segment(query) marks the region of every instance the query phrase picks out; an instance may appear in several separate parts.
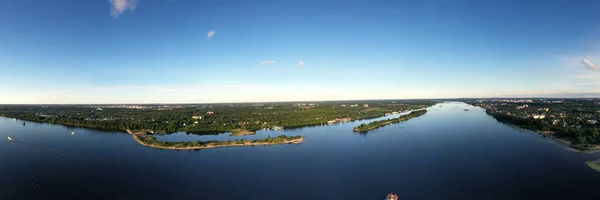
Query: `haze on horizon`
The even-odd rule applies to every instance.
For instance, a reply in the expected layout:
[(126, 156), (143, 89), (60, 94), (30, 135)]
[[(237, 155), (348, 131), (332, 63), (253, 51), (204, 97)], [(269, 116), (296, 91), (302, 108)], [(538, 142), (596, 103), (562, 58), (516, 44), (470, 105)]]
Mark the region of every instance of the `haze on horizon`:
[(337, 0), (307, 1), (268, 0), (264, 1), (124, 0), (61, 0), (51, 1), (35, 0), (27, 1), (9, 0), (0, 2), (0, 77), (0, 104), (55, 103), (189, 103), (383, 99), (511, 97), (600, 97), (600, 73), (593, 63), (600, 62), (599, 29), (596, 22), (599, 1), (513, 1), (437, 0), (379, 1), (357, 0), (341, 2)]

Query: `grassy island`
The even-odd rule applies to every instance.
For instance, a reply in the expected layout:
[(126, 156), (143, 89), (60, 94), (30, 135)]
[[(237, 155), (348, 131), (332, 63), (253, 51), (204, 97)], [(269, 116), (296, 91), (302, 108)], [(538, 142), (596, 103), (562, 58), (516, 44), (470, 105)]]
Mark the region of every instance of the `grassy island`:
[(596, 160), (598, 161), (590, 161), (586, 162), (586, 165), (591, 168), (599, 172), (600, 172), (600, 160)]
[(132, 134), (134, 138), (139, 144), (150, 147), (165, 149), (182, 150), (197, 149), (212, 148), (225, 147), (246, 146), (265, 145), (288, 144), (298, 144), (304, 141), (302, 136), (291, 136), (281, 135), (273, 138), (269, 137), (264, 139), (249, 140), (241, 139), (233, 141), (230, 140), (226, 141), (196, 141), (192, 142), (188, 141), (184, 142), (177, 142), (161, 141), (157, 140), (155, 136), (149, 135)]
[(400, 116), (400, 117), (390, 119), (375, 121), (371, 122), (367, 124), (362, 124), (356, 127), (353, 128), (354, 132), (360, 132), (369, 131), (389, 124), (396, 123), (408, 120), (422, 115), (428, 112), (424, 108), (423, 110), (419, 110), (413, 111), (408, 114)]

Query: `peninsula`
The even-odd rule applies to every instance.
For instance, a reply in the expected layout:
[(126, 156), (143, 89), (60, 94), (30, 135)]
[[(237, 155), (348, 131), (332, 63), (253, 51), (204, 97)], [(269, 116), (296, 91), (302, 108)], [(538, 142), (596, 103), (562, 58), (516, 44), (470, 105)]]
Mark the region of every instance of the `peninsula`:
[(395, 118), (376, 121), (371, 122), (367, 124), (362, 124), (356, 127), (354, 127), (353, 131), (356, 132), (364, 132), (368, 131), (384, 126), (394, 123), (396, 123), (404, 121), (423, 115), (427, 113), (427, 110), (423, 109), (419, 110), (417, 110), (413, 111), (408, 114)]

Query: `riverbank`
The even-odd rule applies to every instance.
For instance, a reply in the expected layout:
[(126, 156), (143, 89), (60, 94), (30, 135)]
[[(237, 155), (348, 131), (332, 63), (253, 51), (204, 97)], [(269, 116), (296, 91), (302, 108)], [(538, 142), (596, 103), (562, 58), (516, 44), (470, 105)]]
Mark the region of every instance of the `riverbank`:
[(427, 113), (427, 110), (423, 109), (421, 110), (416, 110), (412, 111), (408, 114), (395, 118), (382, 120), (371, 122), (367, 124), (362, 124), (358, 126), (353, 128), (354, 133), (355, 132), (365, 132), (369, 131), (391, 124), (409, 120), (413, 118), (418, 117)]
[(535, 126), (527, 125), (522, 125), (514, 123), (511, 123), (511, 121), (506, 119), (507, 116), (500, 116), (492, 114), (486, 112), (486, 114), (492, 117), (498, 121), (498, 122), (503, 123), (514, 128), (516, 128), (537, 133), (543, 136), (548, 137), (560, 143), (568, 146), (572, 148), (573, 149), (580, 151), (587, 151), (600, 150), (600, 145), (582, 144), (575, 144), (567, 139), (561, 137), (557, 137), (555, 131), (544, 131), (536, 129)]
[(140, 144), (144, 146), (162, 149), (179, 150), (186, 150), (205, 149), (210, 148), (231, 147), (254, 146), (276, 145), (281, 144), (298, 144), (302, 143), (304, 138), (301, 136), (294, 136), (290, 137), (283, 135), (275, 138), (259, 139), (255, 140), (219, 141), (214, 141), (202, 142), (198, 141), (194, 142), (167, 142), (157, 141), (155, 136), (153, 136), (132, 134), (133, 138)]

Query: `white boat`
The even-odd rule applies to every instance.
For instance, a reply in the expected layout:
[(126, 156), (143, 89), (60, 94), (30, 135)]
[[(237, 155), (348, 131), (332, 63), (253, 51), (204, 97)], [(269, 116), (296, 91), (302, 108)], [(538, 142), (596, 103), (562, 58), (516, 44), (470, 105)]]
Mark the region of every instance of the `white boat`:
[(73, 135), (76, 133), (74, 132), (70, 133)]
[(11, 137), (7, 137), (9, 141), (12, 141), (12, 138)]
[(16, 121), (16, 118), (13, 118), (14, 121)]

